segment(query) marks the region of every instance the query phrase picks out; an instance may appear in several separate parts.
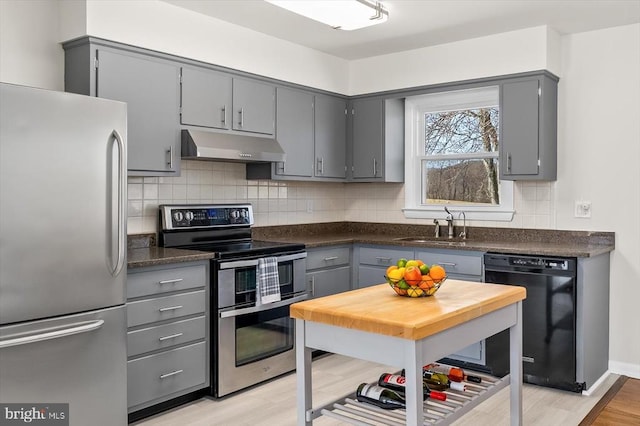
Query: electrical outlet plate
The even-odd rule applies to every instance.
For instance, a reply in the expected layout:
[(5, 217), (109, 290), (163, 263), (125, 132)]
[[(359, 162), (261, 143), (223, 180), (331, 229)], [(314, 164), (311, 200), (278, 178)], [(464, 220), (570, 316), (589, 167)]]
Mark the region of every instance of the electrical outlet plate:
[(575, 201), (575, 217), (580, 218), (590, 218), (591, 216), (591, 202), (589, 201)]

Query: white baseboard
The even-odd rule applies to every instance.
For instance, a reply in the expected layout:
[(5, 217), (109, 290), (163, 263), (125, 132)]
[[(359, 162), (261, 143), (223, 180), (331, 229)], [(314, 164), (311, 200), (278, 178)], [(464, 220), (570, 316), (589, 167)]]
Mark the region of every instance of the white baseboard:
[(609, 368), (609, 372), (621, 375), (624, 375), (633, 378), (640, 379), (640, 364), (624, 363), (625, 362), (614, 361), (610, 360), (608, 366)]

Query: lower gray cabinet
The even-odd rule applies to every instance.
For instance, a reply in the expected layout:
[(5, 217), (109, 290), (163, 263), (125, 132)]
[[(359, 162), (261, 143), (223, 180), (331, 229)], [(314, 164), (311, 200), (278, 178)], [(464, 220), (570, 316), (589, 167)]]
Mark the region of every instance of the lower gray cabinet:
[(311, 293), (312, 298), (325, 296), (340, 293), (351, 289), (351, 248), (347, 246), (313, 248), (307, 249), (307, 271), (306, 276), (307, 282), (307, 286)]
[(209, 362), (209, 299), (208, 278), (209, 262), (203, 261), (129, 269), (127, 280), (127, 354), (128, 412), (132, 413), (207, 387), (210, 381)]
[(410, 259), (414, 259), (414, 252), (413, 248), (405, 248), (386, 246), (358, 246), (356, 250), (358, 273), (358, 288), (385, 283), (385, 279), (386, 269), (390, 266), (396, 264), (398, 259), (403, 258)]

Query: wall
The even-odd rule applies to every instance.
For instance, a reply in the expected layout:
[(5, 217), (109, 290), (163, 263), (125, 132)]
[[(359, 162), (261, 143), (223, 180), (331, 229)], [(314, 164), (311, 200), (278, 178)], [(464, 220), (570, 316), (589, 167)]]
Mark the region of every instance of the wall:
[[(640, 296), (640, 182), (639, 124), (640, 24), (622, 27), (560, 37), (547, 29), (524, 31), (536, 39), (532, 59), (521, 58), (522, 51), (509, 52), (521, 59), (509, 69), (520, 70), (520, 61), (536, 68), (545, 63), (560, 76), (559, 175), (556, 183), (517, 183), (516, 188), (516, 219), (512, 224), (482, 222), (483, 226), (512, 226), (533, 228), (616, 231), (617, 249), (612, 253), (611, 290), (611, 371), (640, 377), (640, 328), (636, 306)], [(174, 178), (133, 178), (129, 181), (130, 199), (129, 232), (155, 231), (155, 208), (161, 202), (204, 201), (255, 201), (258, 225), (349, 220), (406, 222), (399, 210), (402, 206), (403, 186), (396, 184), (338, 184), (280, 183), (244, 180), (244, 165), (225, 163), (208, 163), (184, 161), (184, 175)], [(56, 89), (62, 86), (62, 53), (52, 16), (57, 16), (56, 2), (1, 0), (0, 5), (0, 80)], [(266, 38), (265, 44), (275, 43), (276, 48), (285, 48), (285, 58), (291, 59), (293, 70), (283, 70), (269, 59), (252, 64), (254, 59), (224, 50), (219, 55), (229, 62), (216, 62), (217, 52), (193, 52), (201, 59), (226, 65), (239, 64), (256, 73), (261, 66), (277, 77), (284, 78), (285, 73), (297, 74), (290, 80), (340, 91), (335, 81), (342, 64), (326, 57), (329, 64), (322, 71), (329, 76), (313, 76), (296, 67), (294, 48)], [(161, 40), (176, 49), (176, 43), (165, 40), (164, 29), (154, 25), (158, 4), (149, 2), (154, 19), (144, 16), (138, 6), (122, 11), (123, 5), (115, 5), (120, 12), (132, 12), (144, 30), (122, 29), (127, 42), (161, 50)], [(381, 73), (374, 80), (363, 63), (355, 63), (350, 70), (352, 82), (358, 75), (367, 81), (344, 91), (356, 93), (361, 90), (383, 90), (390, 87), (390, 80), (396, 88), (412, 85), (416, 77), (409, 72), (407, 81), (397, 71), (393, 78)], [(118, 39), (117, 32), (108, 33), (97, 21), (103, 5), (92, 6), (89, 1), (87, 28), (100, 28), (100, 36)], [(574, 199), (587, 199), (593, 203), (593, 218), (573, 219)], [(191, 16), (187, 19), (197, 34), (208, 31), (197, 26), (217, 26), (219, 22)], [(424, 55), (434, 51), (443, 56), (441, 50), (420, 50), (404, 54), (407, 61), (424, 62)], [(383, 66), (389, 58), (368, 59), (369, 66)], [(472, 41), (447, 46), (463, 53), (462, 46), (475, 46)], [(452, 69), (450, 74), (460, 77), (471, 75), (468, 70)], [(508, 45), (511, 35), (492, 38)], [(175, 21), (186, 18), (175, 10)], [(541, 42), (547, 46), (546, 53), (541, 51)], [(305, 52), (319, 61), (321, 56)], [(190, 25), (174, 22), (183, 29)], [(239, 34), (246, 34), (244, 29), (236, 28)], [(224, 27), (235, 36), (234, 28)]]

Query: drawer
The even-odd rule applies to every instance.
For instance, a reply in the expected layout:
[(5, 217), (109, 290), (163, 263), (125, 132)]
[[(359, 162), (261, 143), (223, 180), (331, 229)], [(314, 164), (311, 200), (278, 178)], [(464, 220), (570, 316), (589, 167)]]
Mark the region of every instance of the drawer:
[(130, 357), (157, 350), (206, 338), (206, 316), (177, 321), (167, 324), (151, 327), (129, 332), (127, 334), (127, 352)]
[(206, 363), (206, 342), (202, 342), (172, 350), (127, 362), (127, 372), (128, 406), (132, 407), (187, 389), (200, 385), (205, 388), (207, 376)]
[(360, 247), (360, 264), (364, 264), (387, 267), (396, 263), (399, 258), (405, 258), (409, 260), (413, 258), (414, 254), (413, 250), (379, 247)]
[(448, 274), (461, 274), (482, 276), (482, 255), (480, 254), (469, 252), (469, 254), (457, 252), (453, 253), (441, 252), (433, 252), (423, 251), (425, 252), (418, 251), (416, 257), (429, 265), (435, 264), (439, 264), (444, 267)]
[(206, 297), (205, 290), (193, 292), (131, 302), (127, 302), (127, 323), (129, 327), (170, 319), (172, 319), (194, 314), (204, 313), (206, 308)]
[(330, 248), (308, 251), (307, 256), (307, 264), (306, 269), (308, 270), (346, 265), (350, 264), (350, 247), (337, 247), (335, 248)]
[(188, 289), (206, 286), (208, 280), (207, 275), (207, 268), (205, 264), (194, 265), (161, 269), (148, 270), (140, 272), (130, 272), (127, 276), (127, 298), (133, 298), (161, 293)]

